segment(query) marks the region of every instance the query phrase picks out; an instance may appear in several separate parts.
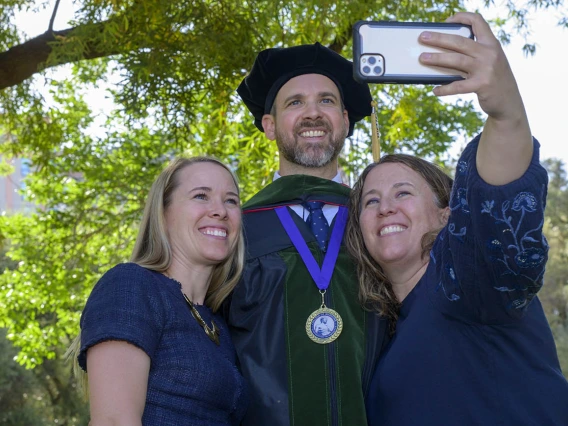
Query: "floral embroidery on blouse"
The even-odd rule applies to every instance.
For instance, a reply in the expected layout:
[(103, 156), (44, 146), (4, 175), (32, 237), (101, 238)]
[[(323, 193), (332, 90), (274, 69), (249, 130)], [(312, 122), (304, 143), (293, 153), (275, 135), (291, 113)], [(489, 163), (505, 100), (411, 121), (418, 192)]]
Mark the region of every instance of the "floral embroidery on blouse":
[[(522, 225), (528, 215), (540, 211), (536, 197), (532, 193), (524, 191), (517, 194), (512, 201), (506, 200), (502, 202), (500, 210), (495, 208), (496, 200), (486, 200), (481, 205), (481, 213), (489, 215), (494, 219), (494, 223), (502, 225), (500, 237), (492, 236), (485, 245), (490, 261), (502, 264), (501, 276), (510, 275), (516, 277), (505, 285), (495, 285), (494, 289), (501, 292), (522, 292), (522, 296), (512, 301), (509, 307), (515, 309), (520, 309), (527, 305), (541, 287), (543, 283), (544, 270), (541, 266), (546, 258), (546, 250), (548, 246), (545, 238), (542, 234), (543, 218), (536, 227), (526, 230)], [(438, 290), (442, 290), (448, 300), (455, 301), (460, 300), (459, 287), (452, 264), (445, 265), (446, 280), (441, 280), (438, 286)], [(455, 232), (455, 223), (448, 225), (448, 232), (462, 242), (466, 232), (466, 227), (462, 227), (459, 232)], [(462, 201), (462, 187), (458, 191), (458, 201), (451, 209), (459, 209), (466, 214), (470, 212), (462, 207), (468, 204)], [(526, 272), (535, 269), (539, 272), (535, 277)], [(454, 286), (455, 291), (450, 291), (449, 286)], [(535, 243), (538, 247), (526, 247)], [(511, 215), (511, 210), (518, 213)]]
[[(468, 179), (469, 166), (467, 161), (459, 160), (456, 169), (456, 180), (449, 206), (452, 213), (450, 222), (445, 229), (440, 232), (439, 239), (441, 243), (447, 235), (462, 244), (474, 244), (480, 237), (486, 239), (482, 247), (472, 248), (470, 268), (478, 268), (484, 259), (494, 264), (493, 273), (489, 272), (495, 279), (489, 288), (509, 295), (505, 300), (508, 309), (521, 309), (529, 303), (543, 285), (544, 267), (547, 257), (548, 245), (542, 232), (544, 203), (540, 194), (546, 194), (546, 185), (541, 185), (540, 192), (533, 186), (516, 194), (506, 199), (485, 199), (480, 202), (478, 197), (484, 196), (476, 190), (465, 186)], [(453, 302), (462, 300), (464, 294), (457, 276), (455, 266), (461, 271), (463, 260), (455, 259), (450, 245), (445, 248), (450, 255), (441, 257), (444, 261), (441, 270), (442, 275), (434, 292), (441, 291), (447, 300)], [(442, 252), (433, 250), (430, 254), (431, 261), (437, 264), (436, 256), (440, 256)], [(479, 222), (479, 216), (490, 216), (489, 221), (485, 220)], [(483, 255), (477, 262), (475, 253), (481, 251)], [(472, 229), (468, 229), (473, 223), (477, 225)], [(474, 277), (478, 274), (473, 269)], [(460, 263), (454, 266), (453, 261)], [(470, 190), (475, 192), (468, 194)]]
[(455, 197), (452, 197), (452, 199), (457, 199), (457, 201), (454, 205), (450, 207), (452, 211), (459, 209), (464, 213), (466, 213), (466, 214), (470, 212), (469, 205), (467, 199), (467, 189), (465, 188), (459, 188)]
[[(453, 265), (451, 263), (447, 263), (444, 267), (445, 272), (450, 279), (445, 285), (441, 279), (435, 289), (435, 293), (441, 290), (446, 298), (450, 301), (456, 301), (460, 299), (460, 296), (456, 293), (460, 291), (459, 287), (459, 283), (457, 279)], [(437, 261), (434, 255), (434, 251), (432, 249), (430, 252), (430, 259), (434, 264), (438, 262)], [(442, 230), (438, 237), (442, 241), (445, 237), (445, 230)], [(462, 241), (461, 236), (462, 235), (452, 234)], [(451, 224), (448, 228), (448, 232), (452, 233), (450, 232)], [(465, 235), (465, 228), (463, 228), (463, 235)], [(453, 290), (450, 290), (450, 284), (453, 288)]]
[(456, 173), (459, 174), (463, 175), (467, 174), (468, 169), (468, 165), (467, 161), (463, 160), (460, 160), (457, 165), (456, 169)]
[[(511, 308), (518, 309), (526, 306), (542, 286), (545, 269), (541, 268), (536, 277), (531, 276), (523, 271), (539, 268), (546, 259), (546, 249), (548, 245), (542, 231), (544, 219), (540, 220), (538, 226), (521, 233), (523, 222), (528, 215), (539, 211), (537, 199), (531, 192), (521, 192), (516, 195), (512, 203), (508, 199), (501, 204), (501, 211), (495, 211), (495, 204), (493, 200), (483, 202), (481, 214), (489, 214), (496, 222), (504, 225), (503, 235), (507, 234), (507, 239), (513, 239), (508, 244), (505, 252), (503, 242), (497, 237), (490, 238), (486, 248), (491, 252), (490, 260), (503, 264), (502, 276), (512, 275), (517, 278), (514, 283), (501, 286), (493, 286), (497, 290), (503, 292), (523, 291), (525, 296), (511, 301)], [(509, 209), (521, 213), (514, 218), (510, 214)], [(536, 244), (544, 248), (536, 247), (527, 247), (527, 244)], [(508, 261), (512, 256), (513, 262)]]
[[(449, 264), (445, 266), (445, 268), (446, 272), (450, 278), (450, 282), (456, 290), (459, 286), (458, 287), (458, 282), (452, 265)], [(441, 288), (442, 288), (447, 299), (451, 301), (456, 301), (460, 299), (460, 296), (455, 293), (457, 292), (449, 292), (447, 288), (442, 284)]]
[[(460, 188), (452, 195), (450, 202), (450, 209), (452, 212), (457, 211), (461, 212), (465, 214), (469, 214), (470, 212), (469, 205), (467, 199), (467, 188)], [(452, 235), (457, 238), (463, 243), (467, 230), (466, 226), (462, 227), (458, 230), (456, 228), (455, 223), (450, 223), (448, 226), (448, 232)]]

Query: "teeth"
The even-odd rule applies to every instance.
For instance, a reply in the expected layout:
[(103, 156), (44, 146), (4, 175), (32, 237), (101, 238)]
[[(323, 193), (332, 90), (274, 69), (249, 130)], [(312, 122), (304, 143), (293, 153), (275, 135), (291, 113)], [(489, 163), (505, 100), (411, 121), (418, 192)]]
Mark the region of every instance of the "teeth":
[(208, 228), (203, 231), (204, 234), (209, 235), (217, 236), (222, 237), (226, 237), (227, 234), (225, 230), (217, 229), (210, 229)]
[(301, 133), (300, 135), (303, 137), (320, 137), (325, 135), (325, 132), (320, 130), (316, 130), (318, 131), (306, 131)]
[(381, 236), (386, 235), (391, 233), (400, 232), (404, 231), (406, 228), (398, 225), (394, 225), (392, 226), (388, 226), (382, 229), (381, 228), (380, 234)]

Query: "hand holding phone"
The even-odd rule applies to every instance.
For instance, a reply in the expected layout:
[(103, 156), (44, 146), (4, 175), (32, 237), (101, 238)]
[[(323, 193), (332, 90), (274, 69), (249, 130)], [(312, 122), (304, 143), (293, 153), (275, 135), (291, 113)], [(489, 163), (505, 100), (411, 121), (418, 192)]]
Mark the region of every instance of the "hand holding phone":
[(526, 116), (520, 93), (510, 66), (500, 43), (483, 17), (477, 13), (459, 12), (447, 19), (447, 23), (469, 25), (476, 36), (475, 42), (462, 42), (458, 39), (445, 36), (432, 31), (428, 39), (423, 39), (423, 43), (441, 49), (446, 49), (454, 54), (433, 54), (428, 57), (422, 56), (420, 62), (426, 65), (458, 68), (468, 78), (434, 88), (433, 93), (438, 96), (446, 96), (473, 93), (477, 95), (480, 107), (489, 117), (497, 119), (501, 123), (510, 120), (514, 122)]

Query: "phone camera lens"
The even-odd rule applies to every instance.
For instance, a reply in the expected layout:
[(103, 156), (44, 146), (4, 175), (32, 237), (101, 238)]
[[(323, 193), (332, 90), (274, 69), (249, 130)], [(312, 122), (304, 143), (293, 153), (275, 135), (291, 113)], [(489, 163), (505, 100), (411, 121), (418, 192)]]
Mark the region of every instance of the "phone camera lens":
[(374, 73), (377, 74), (381, 74), (382, 72), (382, 68), (379, 66), (375, 66), (373, 69)]
[(362, 72), (366, 74), (370, 73), (371, 69), (369, 68), (371, 67), (365, 66), (361, 69), (364, 71)]
[(374, 65), (376, 62), (376, 58), (372, 56), (370, 58), (369, 56), (368, 62), (369, 64)]

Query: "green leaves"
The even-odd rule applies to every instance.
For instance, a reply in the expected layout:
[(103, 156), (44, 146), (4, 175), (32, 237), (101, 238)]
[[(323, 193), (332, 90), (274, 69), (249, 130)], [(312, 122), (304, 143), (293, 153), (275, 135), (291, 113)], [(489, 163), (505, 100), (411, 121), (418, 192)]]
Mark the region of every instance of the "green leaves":
[[(4, 269), (0, 277), (0, 326), (7, 327), (10, 340), (20, 349), (17, 360), (30, 368), (58, 355), (77, 332), (80, 313), (91, 290), (102, 273), (116, 263), (128, 260), (146, 196), (155, 177), (172, 156), (210, 154), (229, 164), (239, 176), (244, 201), (270, 181), (278, 167), (277, 147), (254, 127), (252, 117), (234, 93), (236, 87), (249, 70), (258, 51), (270, 47), (320, 42), (351, 58), (351, 26), (360, 19), (383, 19), (439, 21), (465, 6), (462, 0), (343, 1), (208, 0), (169, 2), (154, 0), (83, 0), (68, 29), (30, 39), (31, 44), (23, 44), (10, 19), (17, 8), (38, 7), (39, 3), (0, 0), (0, 61), (0, 97), (1, 158), (21, 157), (29, 160), (33, 172), (27, 177), (21, 194), (38, 205), (34, 215), (11, 214), (0, 217), (0, 235), (7, 252)], [(383, 152), (407, 151), (441, 162), (455, 139), (469, 137), (478, 131), (483, 121), (469, 102), (446, 103), (432, 95), (428, 87), (375, 85), (371, 88), (378, 103)], [(368, 121), (357, 125), (355, 136), (349, 140), (340, 166), (353, 179), (370, 161), (370, 126)], [(103, 93), (108, 98), (106, 103), (96, 106), (92, 99), (101, 99)], [(6, 163), (1, 163), (0, 173), (11, 172)], [(7, 74), (19, 83), (7, 85)], [(518, 12), (516, 19), (529, 16)]]
[(539, 292), (539, 297), (542, 302), (554, 335), (562, 368), (565, 376), (568, 370), (568, 226), (568, 182), (565, 167), (559, 160), (550, 159), (543, 162), (549, 173), (549, 182), (544, 231), (550, 247), (549, 254), (543, 289)]

